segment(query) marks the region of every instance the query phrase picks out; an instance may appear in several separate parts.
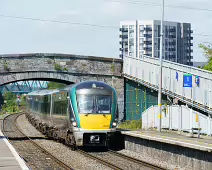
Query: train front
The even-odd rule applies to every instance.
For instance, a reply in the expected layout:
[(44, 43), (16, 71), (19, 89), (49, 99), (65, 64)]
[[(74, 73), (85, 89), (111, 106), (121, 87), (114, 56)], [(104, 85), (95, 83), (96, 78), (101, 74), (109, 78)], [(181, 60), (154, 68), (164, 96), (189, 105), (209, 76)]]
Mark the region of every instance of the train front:
[(110, 139), (114, 136), (114, 132), (116, 131), (117, 119), (117, 97), (115, 89), (108, 85), (102, 82), (94, 81), (89, 81), (87, 82), (83, 82), (77, 85), (71, 90), (71, 94), (70, 99), (72, 112), (71, 117), (72, 124), (74, 127), (74, 135), (77, 146), (107, 146)]

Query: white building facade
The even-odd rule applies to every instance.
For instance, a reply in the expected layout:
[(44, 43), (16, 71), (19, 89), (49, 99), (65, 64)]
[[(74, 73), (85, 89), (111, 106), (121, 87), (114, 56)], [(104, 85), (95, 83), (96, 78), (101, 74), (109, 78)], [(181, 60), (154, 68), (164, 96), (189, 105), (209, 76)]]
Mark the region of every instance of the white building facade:
[[(140, 58), (144, 55), (159, 58), (160, 54), (160, 20), (144, 21), (134, 20), (136, 21), (124, 21), (120, 23), (120, 58), (123, 58), (125, 55)], [(187, 23), (183, 23), (164, 21), (164, 25), (163, 29), (164, 35), (163, 44), (163, 59), (188, 65), (192, 65), (192, 61), (193, 57), (191, 56), (193, 43), (192, 45), (191, 40), (194, 38), (190, 35), (194, 32), (191, 29), (191, 24)]]

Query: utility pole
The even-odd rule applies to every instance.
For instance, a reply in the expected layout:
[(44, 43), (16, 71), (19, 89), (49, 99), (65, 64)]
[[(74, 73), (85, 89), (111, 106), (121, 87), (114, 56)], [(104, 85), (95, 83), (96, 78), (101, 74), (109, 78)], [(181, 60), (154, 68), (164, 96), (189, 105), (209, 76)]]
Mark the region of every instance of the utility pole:
[(161, 121), (162, 117), (162, 67), (163, 57), (162, 59), (163, 55), (163, 29), (164, 13), (164, 0), (162, 0), (162, 14), (160, 32), (160, 59), (159, 74), (159, 82), (158, 97), (158, 113), (159, 125), (157, 129), (157, 131), (161, 132), (162, 120)]

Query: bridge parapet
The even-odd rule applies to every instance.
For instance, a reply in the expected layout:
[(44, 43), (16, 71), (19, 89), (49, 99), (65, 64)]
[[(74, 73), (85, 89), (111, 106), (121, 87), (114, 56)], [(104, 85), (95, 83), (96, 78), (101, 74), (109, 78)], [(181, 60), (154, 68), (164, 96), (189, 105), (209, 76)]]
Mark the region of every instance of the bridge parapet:
[(0, 69), (1, 73), (14, 72), (40, 71), (56, 71), (60, 72), (81, 73), (95, 74), (108, 75), (121, 76), (122, 70), (122, 60), (119, 59), (107, 58), (88, 56), (72, 55), (64, 54), (53, 54), (37, 53), (35, 54), (19, 54), (13, 55), (15, 54), (9, 55), (10, 54), (5, 55), (1, 55), (0, 64)]

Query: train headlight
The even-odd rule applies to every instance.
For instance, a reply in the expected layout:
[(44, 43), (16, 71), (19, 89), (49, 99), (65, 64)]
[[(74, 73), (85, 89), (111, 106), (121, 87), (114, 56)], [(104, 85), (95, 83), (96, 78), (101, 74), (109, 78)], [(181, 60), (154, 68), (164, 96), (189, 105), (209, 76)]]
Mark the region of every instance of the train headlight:
[(118, 123), (114, 122), (112, 123), (113, 127), (116, 127), (118, 125), (116, 124)]
[(75, 128), (77, 125), (77, 123), (76, 122), (72, 122), (72, 124)]

